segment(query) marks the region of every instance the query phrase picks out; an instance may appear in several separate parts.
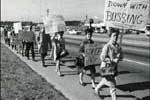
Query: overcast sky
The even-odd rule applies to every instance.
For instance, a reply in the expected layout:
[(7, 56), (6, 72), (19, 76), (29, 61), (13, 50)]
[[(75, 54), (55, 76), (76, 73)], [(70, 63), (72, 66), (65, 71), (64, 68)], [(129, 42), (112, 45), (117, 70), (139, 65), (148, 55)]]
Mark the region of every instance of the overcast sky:
[(43, 15), (44, 16), (46, 13), (46, 9), (48, 8), (50, 9), (50, 13), (55, 14), (60, 14), (64, 16), (65, 20), (84, 20), (86, 15), (86, 13), (89, 17), (93, 18), (95, 16), (99, 17), (99, 19), (103, 20), (104, 4), (105, 0), (1, 0), (1, 19), (4, 20), (26, 20), (41, 21)]

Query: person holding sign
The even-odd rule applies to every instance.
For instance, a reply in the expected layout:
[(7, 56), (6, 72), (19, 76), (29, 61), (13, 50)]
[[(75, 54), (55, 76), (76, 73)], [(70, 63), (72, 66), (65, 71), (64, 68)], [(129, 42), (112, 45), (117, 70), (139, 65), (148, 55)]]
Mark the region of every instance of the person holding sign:
[(117, 100), (116, 93), (116, 81), (115, 77), (117, 76), (118, 72), (117, 67), (119, 62), (122, 58), (123, 57), (122, 55), (122, 51), (118, 43), (117, 42), (119, 34), (119, 30), (117, 29), (111, 28), (110, 33), (110, 39), (108, 43), (103, 46), (105, 47), (103, 47), (101, 55), (100, 54), (101, 64), (100, 69), (100, 73), (102, 77), (101, 81), (99, 83), (95, 89), (95, 93), (98, 94), (99, 94), (99, 90), (101, 89), (103, 85), (105, 85), (109, 86), (110, 90), (110, 95), (111, 93), (112, 100)]
[[(84, 60), (83, 61), (81, 65), (80, 63), (79, 70), (80, 68), (79, 77), (79, 83), (83, 86), (87, 85), (83, 82), (83, 77), (84, 73), (86, 70), (90, 70), (91, 74), (91, 78), (92, 86), (93, 90), (95, 87), (95, 76), (96, 70), (94, 65), (84, 66)], [(81, 55), (83, 58), (84, 59), (85, 55), (84, 48), (85, 50), (85, 45), (88, 44), (94, 44), (94, 40), (93, 42), (92, 37), (93, 30), (91, 29), (87, 29), (85, 30), (86, 36), (86, 37), (82, 42), (80, 45), (80, 47), (79, 51)]]
[(62, 58), (68, 55), (69, 54), (65, 47), (65, 39), (63, 37), (64, 31), (60, 31), (55, 33), (54, 32), (54, 36), (52, 38), (54, 49), (53, 53), (54, 55), (54, 59), (56, 62), (56, 71), (60, 77), (62, 75), (60, 69), (60, 62), (61, 58)]

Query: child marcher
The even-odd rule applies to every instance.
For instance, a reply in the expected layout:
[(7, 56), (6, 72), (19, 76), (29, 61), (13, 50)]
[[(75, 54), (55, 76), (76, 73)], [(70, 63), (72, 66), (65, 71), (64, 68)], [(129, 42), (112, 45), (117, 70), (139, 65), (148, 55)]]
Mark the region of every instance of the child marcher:
[(45, 29), (44, 26), (42, 32), (39, 33), (39, 37), (38, 41), (39, 47), (39, 52), (41, 55), (42, 63), (43, 67), (46, 67), (45, 62), (45, 57), (47, 56), (48, 48), (52, 49), (50, 48), (52, 48), (50, 35), (49, 34), (45, 34)]
[[(95, 94), (99, 94), (100, 96), (100, 91), (103, 85), (105, 85), (109, 86), (110, 90), (110, 95), (111, 93), (112, 100), (117, 100), (116, 93), (116, 81), (115, 77), (117, 76), (118, 72), (118, 71), (117, 67), (119, 62), (122, 58), (121, 59), (122, 55), (122, 51), (121, 48), (117, 42), (119, 34), (119, 30), (117, 29), (111, 28), (110, 33), (110, 39), (108, 43), (104, 45), (103, 50), (102, 48), (102, 52), (100, 56), (101, 62), (100, 70), (100, 74), (102, 75), (102, 79), (101, 80), (95, 89)], [(105, 68), (109, 69), (110, 67), (110, 70), (108, 71), (105, 70)], [(102, 72), (106, 72), (108, 73), (103, 73), (103, 75)]]
[(86, 85), (83, 81), (84, 72), (87, 70), (90, 70), (91, 76), (92, 89), (96, 88), (95, 87), (95, 76), (96, 70), (94, 65), (86, 66), (84, 66), (84, 56), (85, 58), (84, 48), (86, 44), (94, 44), (94, 40), (93, 42), (92, 37), (93, 30), (91, 29), (87, 29), (85, 30), (86, 36), (86, 37), (82, 42), (80, 45), (80, 50), (79, 48), (80, 56), (82, 56), (82, 60), (83, 58), (82, 62), (83, 61), (81, 65), (80, 63), (79, 70), (79, 81), (80, 85), (85, 86)]
[(54, 51), (53, 53), (54, 55), (54, 61), (56, 61), (56, 71), (60, 77), (62, 75), (60, 69), (60, 62), (61, 58), (62, 58), (68, 55), (69, 54), (65, 47), (65, 39), (63, 37), (64, 31), (60, 31), (53, 34), (55, 35), (52, 37), (53, 45), (54, 49), (53, 47)]

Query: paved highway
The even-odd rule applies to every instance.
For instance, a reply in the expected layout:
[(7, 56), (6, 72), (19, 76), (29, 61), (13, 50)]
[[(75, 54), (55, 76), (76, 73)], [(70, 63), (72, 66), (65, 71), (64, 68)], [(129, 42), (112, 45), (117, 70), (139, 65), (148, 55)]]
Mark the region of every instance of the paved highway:
[[(141, 37), (140, 38), (139, 40), (137, 40), (140, 37), (136, 37), (138, 36), (135, 37), (138, 38), (135, 40), (131, 40), (131, 38), (134, 38), (135, 36), (130, 37), (129, 41), (127, 38), (126, 40), (127, 35), (123, 41), (123, 48), (125, 59), (129, 61), (133, 61), (137, 63), (142, 64), (149, 65), (149, 58), (150, 54), (149, 50), (150, 48), (149, 43), (149, 39), (146, 37), (142, 36), (142, 38), (142, 39), (146, 39), (144, 41), (142, 40), (141, 40), (140, 41)], [(79, 45), (82, 40), (85, 37), (82, 35), (65, 35), (64, 37), (66, 38), (66, 42), (67, 44), (76, 46), (76, 48), (79, 48)], [(108, 41), (108, 37), (106, 35), (102, 34), (102, 35), (95, 36), (94, 34), (93, 39), (94, 40), (97, 42), (95, 43), (104, 44)]]

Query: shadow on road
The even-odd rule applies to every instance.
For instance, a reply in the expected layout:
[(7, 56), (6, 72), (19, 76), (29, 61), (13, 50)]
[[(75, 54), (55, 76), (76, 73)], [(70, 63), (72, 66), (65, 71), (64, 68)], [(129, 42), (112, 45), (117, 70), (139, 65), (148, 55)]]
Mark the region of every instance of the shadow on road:
[(150, 89), (150, 81), (148, 81), (144, 82), (132, 83), (131, 83), (120, 85), (119, 85), (116, 87), (120, 89), (120, 90), (132, 92), (137, 90), (141, 90)]
[(147, 97), (144, 97), (140, 100), (150, 100), (150, 96), (145, 96)]
[(60, 72), (64, 75), (78, 75), (78, 71), (62, 71)]
[(127, 71), (121, 71), (117, 74), (121, 75), (122, 74), (128, 74), (132, 72)]
[[(129, 95), (117, 95), (117, 98), (127, 98), (127, 99), (128, 100), (128, 98), (136, 98), (134, 99), (137, 100), (137, 98), (135, 96)], [(99, 96), (103, 99), (108, 97), (112, 97), (109, 95), (101, 95)]]

